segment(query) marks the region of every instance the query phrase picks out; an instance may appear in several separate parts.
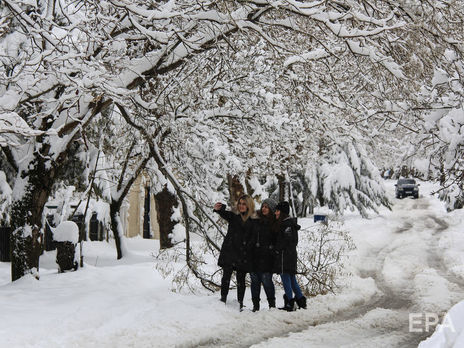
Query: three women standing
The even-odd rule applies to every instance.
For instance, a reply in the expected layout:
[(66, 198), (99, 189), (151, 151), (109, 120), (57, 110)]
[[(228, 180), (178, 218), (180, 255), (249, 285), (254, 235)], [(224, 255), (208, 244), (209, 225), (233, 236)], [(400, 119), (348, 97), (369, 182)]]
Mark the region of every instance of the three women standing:
[(263, 285), (270, 309), (275, 307), (275, 290), (272, 278), (272, 273), (280, 274), (285, 293), (283, 310), (292, 311), (296, 302), (300, 308), (306, 308), (306, 301), (296, 280), (298, 232), (300, 228), (295, 219), (289, 217), (289, 203), (284, 201), (277, 204), (271, 199), (264, 200), (258, 215), (259, 219), (254, 219), (254, 201), (249, 195), (242, 195), (237, 202), (237, 214), (227, 210), (225, 205), (219, 202), (215, 204), (213, 210), (228, 222), (228, 229), (221, 248), (218, 264), (223, 270), (221, 282), (221, 301), (226, 303), (232, 272), (236, 271), (237, 289), (237, 298), (241, 311), (246, 287), (245, 282), (246, 273), (250, 272), (253, 307), (253, 311), (259, 310), (261, 285)]

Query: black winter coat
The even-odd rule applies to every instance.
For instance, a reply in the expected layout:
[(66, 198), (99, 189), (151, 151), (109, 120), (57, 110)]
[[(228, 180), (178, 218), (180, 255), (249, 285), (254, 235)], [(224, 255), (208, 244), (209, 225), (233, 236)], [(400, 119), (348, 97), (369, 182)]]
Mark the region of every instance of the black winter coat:
[(255, 219), (248, 218), (244, 223), (240, 215), (225, 210), (225, 206), (220, 210), (215, 212), (217, 213), (228, 222), (228, 229), (221, 248), (218, 261), (218, 265), (223, 268), (230, 268), (245, 272), (251, 272), (251, 243), (252, 231), (256, 223)]
[(275, 247), (277, 256), (274, 269), (275, 273), (282, 273), (297, 274), (297, 252), (296, 248), (298, 243), (298, 231), (301, 227), (297, 223), (297, 219), (288, 217), (279, 224), (276, 236), (276, 242)]
[(261, 217), (256, 220), (256, 225), (253, 230), (252, 239), (252, 272), (272, 272), (275, 261), (275, 249), (274, 251), (275, 240), (274, 231), (271, 220), (265, 217)]

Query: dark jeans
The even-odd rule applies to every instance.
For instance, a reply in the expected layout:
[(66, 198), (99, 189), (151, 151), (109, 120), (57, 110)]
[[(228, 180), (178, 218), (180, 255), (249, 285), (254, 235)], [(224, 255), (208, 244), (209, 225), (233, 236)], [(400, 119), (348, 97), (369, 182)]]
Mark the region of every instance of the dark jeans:
[[(221, 298), (226, 300), (229, 290), (231, 277), (233, 272), (233, 268), (223, 268), (223, 273), (221, 281)], [(246, 272), (236, 271), (237, 291), (237, 299), (239, 303), (243, 303), (244, 296), (245, 292), (245, 287), (246, 289), (245, 282)]]
[(252, 299), (260, 299), (261, 284), (262, 284), (265, 292), (268, 299), (275, 299), (275, 289), (274, 284), (272, 280), (272, 274), (268, 272), (250, 272), (251, 284), (251, 289)]
[(295, 274), (284, 273), (280, 274), (284, 289), (286, 295), (289, 300), (293, 299), (293, 293), (295, 294), (295, 298), (298, 299), (302, 297), (303, 297), (303, 295), (299, 286), (297, 282)]

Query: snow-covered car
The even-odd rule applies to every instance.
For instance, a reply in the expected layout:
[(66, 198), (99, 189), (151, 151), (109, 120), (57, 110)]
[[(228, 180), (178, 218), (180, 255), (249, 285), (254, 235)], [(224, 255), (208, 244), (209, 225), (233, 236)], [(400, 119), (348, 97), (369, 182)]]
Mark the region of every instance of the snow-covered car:
[(414, 198), (418, 198), (419, 196), (419, 184), (414, 179), (406, 178), (400, 178), (395, 185), (396, 189), (395, 190), (395, 194), (396, 198), (402, 198), (408, 196), (413, 196)]

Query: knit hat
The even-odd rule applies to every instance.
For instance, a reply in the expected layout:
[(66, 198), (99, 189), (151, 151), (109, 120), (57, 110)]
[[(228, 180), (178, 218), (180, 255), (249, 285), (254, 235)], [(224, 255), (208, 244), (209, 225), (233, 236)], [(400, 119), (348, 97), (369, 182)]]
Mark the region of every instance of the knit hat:
[(266, 198), (268, 199), (263, 200), (262, 205), (266, 204), (272, 212), (274, 212), (277, 204), (277, 202), (271, 198)]
[(286, 201), (280, 201), (275, 208), (275, 210), (279, 210), (282, 213), (289, 215), (290, 209), (289, 203)]

